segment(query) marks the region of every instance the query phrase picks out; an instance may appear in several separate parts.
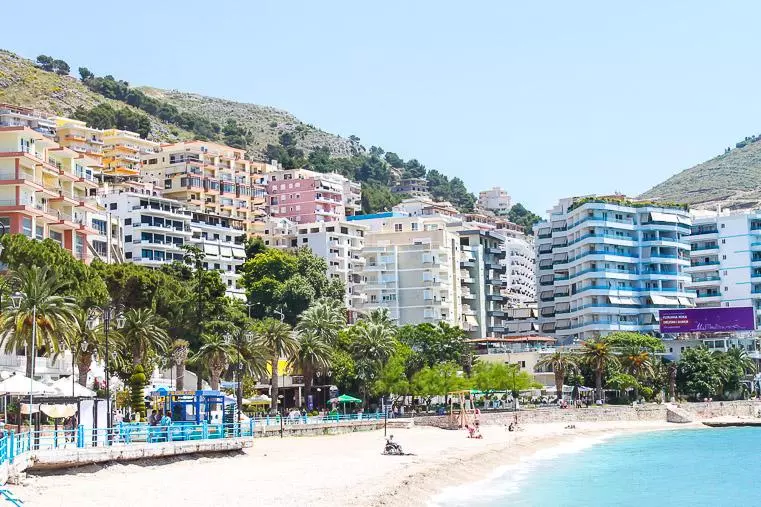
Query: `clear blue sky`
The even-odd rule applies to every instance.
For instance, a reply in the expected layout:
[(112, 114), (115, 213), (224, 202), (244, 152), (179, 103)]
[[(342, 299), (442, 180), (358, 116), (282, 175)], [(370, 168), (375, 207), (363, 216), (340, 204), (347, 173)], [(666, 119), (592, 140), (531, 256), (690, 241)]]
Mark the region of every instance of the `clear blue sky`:
[(619, 191), (635, 195), (682, 169), (712, 157), (745, 136), (761, 132), (760, 68), (756, 60), (761, 4), (750, 2), (683, 1), (679, 2), (558, 2), (338, 1), (150, 1), (61, 3), (46, 0), (34, 2), (32, 18), (3, 24), (0, 46), (31, 58), (43, 53), (67, 60), (73, 69), (85, 65), (98, 75), (109, 73), (133, 83), (195, 92), (287, 109), (305, 121), (334, 133), (359, 136), (365, 146), (376, 145), (463, 179), (472, 192), (498, 184), (541, 214), (561, 196)]

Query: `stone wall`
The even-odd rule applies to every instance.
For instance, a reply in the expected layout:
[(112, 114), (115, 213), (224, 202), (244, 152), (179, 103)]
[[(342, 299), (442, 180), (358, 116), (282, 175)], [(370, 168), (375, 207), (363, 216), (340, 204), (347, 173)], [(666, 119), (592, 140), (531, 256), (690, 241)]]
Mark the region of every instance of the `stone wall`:
[[(359, 431), (368, 431), (380, 429), (384, 428), (384, 419), (373, 420), (364, 421), (343, 421), (311, 424), (291, 424), (287, 423), (283, 425), (283, 436), (302, 436), (331, 435), (349, 433)], [(255, 438), (265, 437), (280, 436), (281, 426), (272, 424), (256, 426), (254, 430)], [(389, 426), (393, 425), (389, 420)]]
[[(521, 424), (565, 422), (626, 421), (644, 420), (667, 421), (667, 406), (662, 404), (647, 404), (639, 406), (628, 406), (609, 405), (602, 407), (592, 406), (588, 408), (574, 409), (560, 409), (556, 407), (550, 407), (534, 409), (526, 409), (518, 411), (518, 419)], [(720, 417), (758, 417), (761, 412), (761, 402), (755, 401), (733, 401), (735, 402), (683, 403), (676, 406), (687, 411), (696, 420)], [(482, 411), (479, 417), (481, 424), (506, 425), (515, 420), (515, 413), (507, 411), (494, 412)], [(415, 424), (450, 429), (457, 428), (451, 424), (448, 416), (419, 416), (414, 418)]]

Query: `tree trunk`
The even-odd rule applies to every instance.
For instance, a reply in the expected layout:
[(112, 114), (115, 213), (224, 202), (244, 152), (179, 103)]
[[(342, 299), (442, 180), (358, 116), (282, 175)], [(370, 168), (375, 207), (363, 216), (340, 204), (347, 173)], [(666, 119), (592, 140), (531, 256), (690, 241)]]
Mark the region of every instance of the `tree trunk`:
[(308, 396), (312, 394), (313, 380), (313, 373), (311, 367), (305, 367), (303, 372), (304, 376), (304, 384), (303, 399), (301, 399), (302, 407), (308, 407)]
[(183, 362), (176, 364), (175, 368), (176, 384), (176, 390), (180, 391), (184, 390), (184, 385), (185, 363)]
[[(32, 378), (33, 372), (32, 373), (34, 356), (35, 352), (34, 352), (32, 347), (27, 347), (26, 362), (26, 375), (28, 378)], [(31, 337), (30, 342), (31, 344)]]
[(274, 355), (272, 359), (271, 368), (272, 373), (271, 382), (271, 404), (270, 411), (274, 416), (278, 411), (278, 402), (279, 388), (278, 367), (279, 355)]
[(88, 353), (80, 353), (80, 354), (77, 360), (77, 366), (79, 374), (78, 382), (81, 386), (86, 387), (87, 383), (87, 376), (90, 370), (92, 359), (92, 354)]
[(202, 390), (202, 378), (203, 368), (202, 366), (198, 366), (195, 373), (196, 373), (197, 377), (196, 388), (198, 390)]
[(601, 400), (603, 399), (602, 392), (602, 370), (598, 369), (595, 373), (595, 380), (597, 395), (597, 399)]
[(563, 392), (563, 388), (564, 372), (555, 370), (555, 384), (558, 398), (562, 400)]
[(669, 372), (669, 383), (668, 387), (669, 391), (669, 401), (671, 402), (675, 401), (676, 381), (677, 368), (673, 365), (669, 365), (668, 374)]
[(210, 385), (212, 390), (218, 390), (219, 388), (219, 382), (221, 374), (221, 371), (215, 370), (214, 369), (211, 373), (210, 378)]

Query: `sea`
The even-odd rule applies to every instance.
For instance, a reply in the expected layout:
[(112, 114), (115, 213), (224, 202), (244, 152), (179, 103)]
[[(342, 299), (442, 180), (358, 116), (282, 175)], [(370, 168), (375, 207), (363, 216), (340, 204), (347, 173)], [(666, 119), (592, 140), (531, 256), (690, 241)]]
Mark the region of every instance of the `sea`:
[(761, 506), (761, 427), (675, 430), (643, 433), (609, 438), (575, 438), (570, 434), (567, 443), (525, 458), (520, 464), (497, 469), (492, 476), (478, 482), (446, 490), (432, 499), (429, 505), (443, 507), (466, 505), (470, 507), (520, 506), (639, 507), (680, 506), (699, 507), (706, 506)]

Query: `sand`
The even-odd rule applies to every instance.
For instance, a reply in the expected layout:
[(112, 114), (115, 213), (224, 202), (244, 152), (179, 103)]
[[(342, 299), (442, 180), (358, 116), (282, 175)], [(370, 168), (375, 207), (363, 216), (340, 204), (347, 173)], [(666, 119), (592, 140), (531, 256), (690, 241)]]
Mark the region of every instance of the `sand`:
[(467, 439), (465, 431), (449, 431), (426, 427), (393, 430), (396, 439), (411, 456), (381, 456), (384, 443), (383, 430), (332, 436), (257, 439), (253, 447), (234, 454), (156, 460), (137, 463), (91, 466), (53, 475), (29, 476), (23, 484), (9, 488), (29, 506), (55, 507), (75, 505), (79, 507), (120, 505), (161, 506), (174, 505), (195, 506), (250, 505), (275, 504), (282, 506), (328, 506), (423, 505), (445, 488), (472, 482), (489, 475), (499, 466), (515, 463), (542, 450), (555, 448), (559, 445), (594, 441), (632, 432), (684, 428), (688, 426), (649, 421), (576, 423), (576, 430), (565, 429), (566, 423), (536, 424), (511, 433), (501, 426), (482, 427), (483, 439)]

